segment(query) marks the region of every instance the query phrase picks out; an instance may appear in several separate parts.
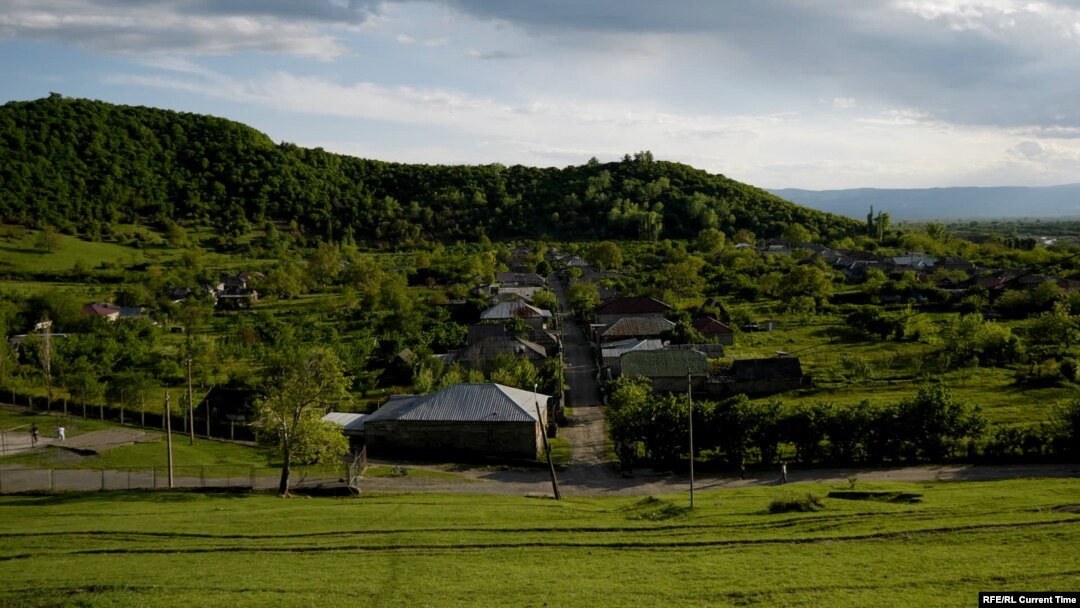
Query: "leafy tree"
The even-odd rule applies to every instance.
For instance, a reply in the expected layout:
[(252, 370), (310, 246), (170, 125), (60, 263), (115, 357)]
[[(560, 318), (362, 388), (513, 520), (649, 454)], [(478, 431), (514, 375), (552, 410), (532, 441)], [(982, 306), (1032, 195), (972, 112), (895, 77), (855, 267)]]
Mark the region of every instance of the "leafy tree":
[(609, 241), (604, 241), (599, 243), (590, 250), (589, 255), (589, 261), (600, 270), (611, 270), (621, 268), (623, 264), (623, 256), (621, 248), (615, 242)]
[(701, 253), (707, 255), (714, 255), (720, 253), (724, 248), (726, 238), (723, 232), (715, 228), (706, 228), (699, 231), (695, 243), (695, 248)]
[(805, 226), (797, 222), (786, 226), (781, 234), (782, 239), (793, 245), (801, 245), (812, 241), (812, 236)]
[(503, 353), (496, 356), (491, 365), (490, 376), (492, 382), (525, 390), (532, 390), (539, 380), (539, 374), (537, 369), (528, 359), (516, 357), (508, 353)]
[(311, 463), (328, 461), (341, 456), (349, 449), (347, 441), (336, 425), (322, 421), (322, 417), (330, 408), (348, 400), (346, 389), (348, 381), (337, 355), (323, 347), (306, 347), (272, 364), (264, 396), (256, 401), (253, 425), (260, 443), (270, 448), (283, 459), (278, 491), (281, 496), (289, 496), (291, 467), (294, 462)]
[(533, 296), (533, 304), (539, 308), (547, 310), (554, 311), (558, 309), (558, 300), (556, 296), (552, 291), (545, 289), (536, 292)]
[(915, 455), (938, 463), (951, 454), (957, 444), (963, 439), (977, 436), (986, 428), (986, 422), (979, 409), (955, 400), (950, 391), (943, 384), (928, 384), (920, 387), (915, 397), (901, 401), (898, 408), (899, 435), (905, 439)]
[(58, 249), (61, 241), (60, 236), (56, 231), (54, 227), (50, 225), (46, 225), (40, 230), (35, 238), (35, 248), (39, 251), (48, 253), (52, 253)]
[(599, 305), (600, 301), (598, 288), (594, 283), (578, 281), (572, 284), (569, 289), (567, 294), (568, 302), (572, 309), (580, 313), (586, 313), (591, 311)]

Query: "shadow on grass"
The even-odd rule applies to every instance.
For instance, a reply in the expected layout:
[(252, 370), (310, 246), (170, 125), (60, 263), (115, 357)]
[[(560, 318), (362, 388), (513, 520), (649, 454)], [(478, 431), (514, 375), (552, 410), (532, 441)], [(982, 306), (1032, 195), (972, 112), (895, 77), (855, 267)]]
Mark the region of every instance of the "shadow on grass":
[(204, 488), (190, 489), (179, 488), (170, 490), (163, 489), (142, 491), (136, 490), (50, 493), (44, 492), (28, 492), (8, 495), (0, 499), (0, 506), (46, 506), (87, 504), (152, 502), (153, 503), (184, 503), (195, 502), (206, 499), (241, 499), (254, 495), (249, 489), (225, 488), (218, 489)]

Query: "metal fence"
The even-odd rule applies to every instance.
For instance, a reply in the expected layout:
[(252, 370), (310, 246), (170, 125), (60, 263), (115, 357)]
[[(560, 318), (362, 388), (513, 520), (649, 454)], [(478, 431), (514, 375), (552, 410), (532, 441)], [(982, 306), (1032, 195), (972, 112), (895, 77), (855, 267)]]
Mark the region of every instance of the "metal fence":
[[(169, 489), (169, 473), (166, 465), (123, 469), (78, 469), (0, 468), (0, 493), (130, 490)], [(277, 489), (280, 478), (280, 469), (265, 467), (222, 465), (202, 466), (173, 466), (173, 488), (260, 491)], [(343, 486), (349, 472), (344, 470), (337, 474), (322, 468), (309, 470), (299, 466), (291, 471), (291, 487), (297, 489)]]

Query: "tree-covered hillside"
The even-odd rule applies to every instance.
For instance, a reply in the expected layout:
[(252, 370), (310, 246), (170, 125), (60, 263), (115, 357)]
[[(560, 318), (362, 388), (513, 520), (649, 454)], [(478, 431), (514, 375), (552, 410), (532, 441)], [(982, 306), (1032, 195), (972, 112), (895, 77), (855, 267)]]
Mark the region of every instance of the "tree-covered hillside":
[(526, 167), (409, 165), (361, 159), (283, 143), (277, 146), (265, 135), (239, 123), (208, 116), (53, 96), (0, 106), (0, 216), (7, 221), (56, 225), (65, 230), (96, 234), (113, 222), (181, 220), (217, 226), (225, 233), (243, 234), (254, 223), (295, 221), (307, 234), (329, 240), (352, 238), (400, 245), (427, 239), (542, 237), (566, 239), (617, 238), (644, 239), (693, 237), (703, 228), (716, 227), (731, 235), (743, 228), (760, 237), (775, 236), (795, 222), (827, 238), (855, 232), (859, 224), (849, 219), (797, 206), (759, 189), (677, 163), (655, 161), (647, 151), (614, 163), (592, 162), (563, 169)]

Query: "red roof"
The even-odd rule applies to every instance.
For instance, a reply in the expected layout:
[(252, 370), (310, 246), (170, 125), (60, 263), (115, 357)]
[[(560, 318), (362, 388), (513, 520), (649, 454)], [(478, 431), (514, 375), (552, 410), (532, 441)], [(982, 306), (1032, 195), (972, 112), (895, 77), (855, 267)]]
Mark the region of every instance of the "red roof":
[(734, 333), (731, 327), (711, 317), (705, 316), (694, 319), (692, 325), (695, 329), (704, 334), (710, 334), (714, 335), (725, 334), (730, 334)]
[(89, 315), (105, 316), (118, 315), (120, 314), (121, 310), (120, 308), (106, 303), (90, 303), (83, 306), (83, 313)]
[(622, 297), (611, 300), (599, 306), (595, 311), (599, 314), (621, 314), (625, 315), (640, 314), (648, 314), (657, 313), (662, 314), (673, 309), (672, 307), (654, 298), (645, 296), (639, 296), (635, 297)]

